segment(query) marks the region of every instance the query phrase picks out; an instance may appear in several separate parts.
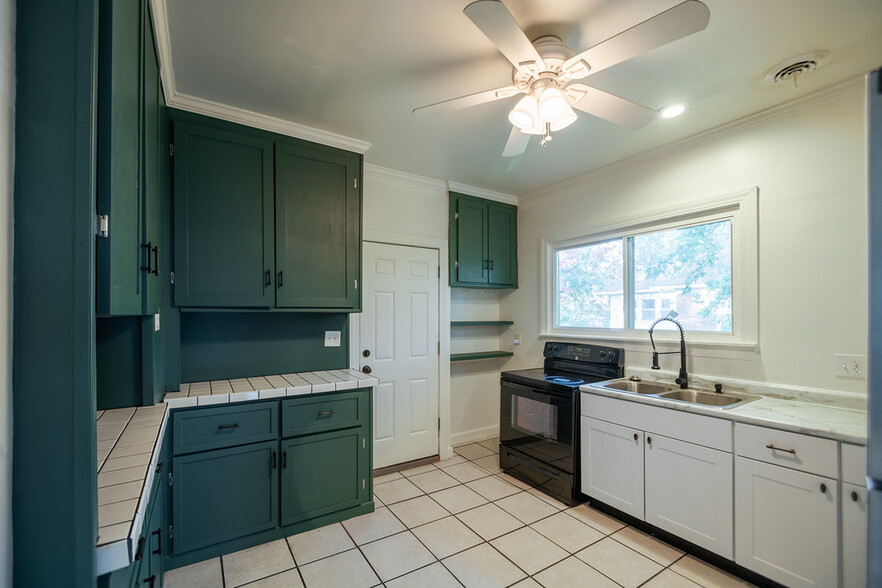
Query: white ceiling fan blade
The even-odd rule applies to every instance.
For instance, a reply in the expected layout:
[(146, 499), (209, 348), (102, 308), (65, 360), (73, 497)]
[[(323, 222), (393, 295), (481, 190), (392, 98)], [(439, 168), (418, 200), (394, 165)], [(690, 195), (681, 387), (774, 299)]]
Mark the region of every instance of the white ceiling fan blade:
[(563, 71), (570, 73), (573, 79), (578, 79), (647, 52), (674, 41), (702, 30), (708, 25), (710, 14), (707, 6), (697, 0), (688, 0), (676, 6), (644, 21), (572, 57), (563, 64)]
[(428, 105), (415, 108), (411, 113), (421, 116), (430, 115), (468, 107), (506, 98), (522, 93), (522, 90), (512, 86), (498, 88), (447, 100)]
[(572, 84), (566, 88), (566, 94), (572, 106), (587, 113), (633, 130), (644, 126), (653, 120), (656, 115), (656, 111), (614, 95), (582, 84)]
[(503, 55), (517, 68), (531, 65), (538, 71), (544, 68), (544, 63), (541, 57), (506, 7), (499, 0), (479, 0), (468, 5), (464, 10), (465, 15), (492, 41)]
[(502, 154), (503, 157), (513, 157), (522, 154), (526, 149), (531, 137), (530, 135), (522, 133), (517, 127), (512, 127), (512, 130), (507, 141)]

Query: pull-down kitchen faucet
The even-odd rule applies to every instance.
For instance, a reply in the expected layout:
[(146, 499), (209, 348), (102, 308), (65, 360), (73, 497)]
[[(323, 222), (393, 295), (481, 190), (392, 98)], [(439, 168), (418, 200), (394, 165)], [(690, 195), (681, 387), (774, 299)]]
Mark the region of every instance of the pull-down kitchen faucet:
[(649, 330), (650, 340), (653, 348), (651, 369), (657, 370), (660, 369), (658, 362), (658, 356), (661, 354), (670, 354), (677, 353), (676, 351), (670, 352), (657, 352), (653, 338), (653, 331), (658, 322), (667, 321), (674, 323), (680, 331), (680, 355), (681, 363), (678, 378), (674, 381), (683, 389), (688, 388), (688, 378), (686, 368), (686, 347), (683, 327), (678, 321), (673, 318), (677, 314), (672, 312), (665, 316), (654, 321)]

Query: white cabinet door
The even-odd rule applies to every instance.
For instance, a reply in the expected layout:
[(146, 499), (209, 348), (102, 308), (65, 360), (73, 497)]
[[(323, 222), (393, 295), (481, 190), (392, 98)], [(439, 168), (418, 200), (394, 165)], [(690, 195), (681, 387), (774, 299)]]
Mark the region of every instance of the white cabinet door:
[(866, 586), (867, 550), (867, 491), (865, 487), (847, 483), (842, 483), (842, 567), (842, 584), (844, 588), (862, 588)]
[(821, 587), (836, 586), (838, 582), (837, 513), (837, 481), (821, 476), (806, 473), (741, 457), (735, 457), (735, 562), (790, 587)]
[(637, 430), (582, 416), (581, 421), (581, 491), (589, 496), (640, 519), (644, 518), (644, 481), (643, 432)]
[(645, 506), (647, 522), (729, 559), (733, 558), (733, 458), (732, 454), (677, 440), (647, 432), (645, 436)]

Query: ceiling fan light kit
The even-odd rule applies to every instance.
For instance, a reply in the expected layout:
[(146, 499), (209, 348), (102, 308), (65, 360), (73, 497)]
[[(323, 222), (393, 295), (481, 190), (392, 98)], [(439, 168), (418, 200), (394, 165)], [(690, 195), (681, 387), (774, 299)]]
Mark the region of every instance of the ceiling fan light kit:
[(642, 127), (656, 117), (656, 111), (606, 92), (575, 82), (601, 70), (704, 29), (709, 21), (709, 10), (700, 0), (687, 0), (577, 54), (556, 37), (546, 35), (531, 43), (501, 0), (478, 0), (465, 7), (464, 13), (513, 65), (512, 85), (448, 100), (414, 109), (414, 114), (431, 114), (525, 94), (509, 113), (508, 118), (513, 127), (503, 151), (504, 158), (524, 153), (531, 135), (542, 135), (541, 146), (551, 140), (551, 133), (566, 128), (579, 118), (573, 108), (631, 129)]

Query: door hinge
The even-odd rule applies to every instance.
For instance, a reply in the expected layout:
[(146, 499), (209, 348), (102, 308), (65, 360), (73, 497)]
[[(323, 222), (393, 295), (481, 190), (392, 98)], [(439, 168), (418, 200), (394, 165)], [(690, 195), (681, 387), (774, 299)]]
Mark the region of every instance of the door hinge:
[(357, 189), (358, 187), (358, 177), (354, 178), (354, 188)]
[(169, 529), (168, 534), (169, 534), (169, 538), (172, 539), (174, 538), (174, 529), (173, 525), (169, 525)]
[(440, 342), (438, 342), (437, 345), (437, 352), (440, 356)]
[(459, 213), (457, 212), (455, 212), (455, 220), (458, 220), (459, 216)]
[(459, 264), (458, 260), (457, 260), (454, 261), (455, 268), (457, 268), (458, 270)]
[(437, 269), (437, 272), (439, 279), (441, 275), (440, 264)]
[(101, 237), (107, 238), (109, 235), (109, 215), (105, 214), (97, 214), (96, 217), (96, 236)]
[(173, 473), (170, 472), (168, 475), (168, 482), (169, 486), (173, 486)]
[(170, 272), (170, 284), (174, 285), (175, 283), (175, 274), (172, 270), (172, 272)]
[(367, 479), (363, 478), (362, 483), (362, 488), (363, 490), (366, 489), (366, 480)]
[(174, 155), (174, 146), (173, 144), (169, 144), (169, 155), (173, 157)]
[(357, 290), (358, 288), (358, 283), (357, 279), (355, 280), (354, 281), (354, 289)]
[(362, 440), (363, 444), (363, 448), (366, 448), (366, 440), (364, 437)]

